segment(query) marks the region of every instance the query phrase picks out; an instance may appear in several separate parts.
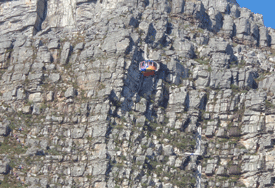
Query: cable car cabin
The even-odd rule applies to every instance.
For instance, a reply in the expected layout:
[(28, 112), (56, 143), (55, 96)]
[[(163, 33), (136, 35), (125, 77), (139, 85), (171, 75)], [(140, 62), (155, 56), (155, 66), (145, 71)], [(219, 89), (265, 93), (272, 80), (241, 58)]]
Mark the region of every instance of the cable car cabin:
[(159, 64), (155, 62), (150, 60), (145, 60), (147, 61), (140, 62), (139, 67), (139, 71), (141, 71), (141, 72), (144, 76), (148, 76), (155, 75), (155, 71), (158, 71), (159, 67)]

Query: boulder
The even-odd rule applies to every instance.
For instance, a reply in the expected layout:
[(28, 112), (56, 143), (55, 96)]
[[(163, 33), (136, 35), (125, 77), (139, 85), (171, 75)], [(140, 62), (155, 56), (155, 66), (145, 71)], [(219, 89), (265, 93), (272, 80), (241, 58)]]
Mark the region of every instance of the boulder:
[(83, 164), (79, 166), (75, 166), (71, 168), (71, 176), (76, 177), (78, 177), (83, 176), (86, 166), (86, 164)]
[(4, 123), (0, 122), (0, 136), (7, 136), (9, 132), (9, 127), (7, 123)]
[(178, 14), (183, 13), (185, 2), (184, 0), (175, 0), (173, 1), (172, 2), (172, 8), (171, 12), (174, 14)]
[(31, 106), (24, 106), (23, 109), (23, 114), (29, 114), (31, 111)]
[(174, 153), (173, 146), (169, 145), (167, 145), (163, 147), (163, 151), (165, 156), (168, 156), (173, 154)]
[(74, 97), (76, 93), (76, 90), (72, 87), (71, 87), (67, 89), (65, 93), (65, 97), (67, 98), (72, 97)]
[(81, 42), (77, 44), (76, 45), (74, 48), (74, 50), (83, 50), (84, 48), (84, 44), (85, 43)]
[(242, 134), (240, 134), (241, 132), (239, 128), (237, 127), (230, 127), (228, 130), (228, 136), (231, 137), (238, 137)]
[(86, 127), (83, 127), (79, 128), (75, 128), (72, 130), (71, 137), (74, 138), (82, 138), (84, 134)]
[(231, 175), (239, 175), (241, 172), (240, 168), (236, 165), (233, 165), (229, 167), (228, 170), (228, 174)]
[(60, 61), (61, 65), (67, 64), (68, 60), (69, 60), (69, 56), (71, 52), (72, 48), (70, 43), (69, 42), (65, 42), (65, 45), (64, 43), (63, 48), (61, 53), (61, 57)]
[(210, 176), (214, 174), (215, 166), (214, 164), (207, 164), (205, 172), (206, 175)]
[(60, 45), (60, 40), (58, 39), (53, 39), (53, 41), (52, 39), (48, 45), (48, 48), (51, 49), (59, 49)]
[(8, 173), (10, 168), (9, 169), (9, 164), (8, 163), (4, 163), (0, 162), (0, 174), (7, 174)]
[(29, 97), (29, 101), (31, 101), (35, 103), (43, 101), (42, 100), (42, 98), (41, 93), (32, 93), (34, 94), (30, 94)]
[(59, 81), (60, 79), (60, 74), (58, 73), (51, 73), (49, 76), (49, 80), (54, 83), (55, 82)]

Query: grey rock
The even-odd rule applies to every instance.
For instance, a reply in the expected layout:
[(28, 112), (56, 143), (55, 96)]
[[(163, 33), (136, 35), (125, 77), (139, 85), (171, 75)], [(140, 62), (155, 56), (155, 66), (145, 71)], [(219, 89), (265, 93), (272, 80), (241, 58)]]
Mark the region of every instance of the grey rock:
[(53, 95), (54, 95), (53, 91), (49, 91), (46, 96), (46, 100), (49, 102), (53, 101)]
[(142, 164), (143, 164), (145, 160), (145, 156), (137, 156), (136, 159), (136, 161)]
[(49, 146), (48, 141), (46, 140), (41, 140), (40, 143), (40, 145), (43, 150), (47, 150)]
[(0, 174), (7, 174), (9, 171), (9, 164), (7, 163), (2, 163), (2, 162), (1, 160), (0, 167)]
[(228, 136), (231, 137), (239, 137), (240, 135), (240, 131), (238, 127), (232, 127), (228, 129)]
[(43, 73), (31, 73), (28, 75), (28, 79), (31, 80), (41, 80), (43, 77)]
[(211, 38), (209, 42), (209, 46), (212, 50), (214, 52), (220, 52), (224, 53), (231, 54), (233, 53), (233, 49), (231, 47), (228, 42), (221, 40), (215, 40)]
[(99, 126), (95, 126), (93, 129), (93, 137), (98, 137), (105, 136), (106, 132), (107, 132), (107, 128), (106, 125), (103, 125)]
[(129, 51), (130, 40), (127, 38), (123, 40), (122, 41), (117, 43), (116, 46), (117, 46), (117, 50), (116, 50), (118, 54), (127, 54)]
[(65, 97), (67, 98), (72, 97), (74, 97), (75, 93), (76, 95), (76, 90), (72, 87), (71, 87), (67, 89), (65, 93)]
[(174, 14), (176, 14), (183, 13), (184, 5), (185, 5), (185, 1), (181, 0), (175, 0), (177, 1), (173, 1), (172, 4), (172, 11), (170, 11)]
[(227, 137), (226, 133), (224, 129), (225, 128), (220, 127), (217, 132), (217, 135), (215, 136), (219, 137), (224, 138), (222, 137)]
[(93, 174), (94, 176), (99, 175), (104, 175), (106, 172), (108, 166), (108, 162), (106, 161), (99, 161), (99, 162), (93, 165)]
[[(36, 61), (39, 61), (39, 63), (37, 67), (38, 69), (42, 70), (43, 67), (44, 69), (44, 64), (41, 63), (51, 63), (52, 61), (52, 57), (50, 52), (49, 52), (47, 47), (45, 46), (40, 46), (38, 51), (37, 53), (37, 57)], [(34, 66), (31, 67), (34, 68)]]
[(36, 39), (38, 40), (35, 40), (34, 45), (33, 43), (34, 47), (38, 48), (43, 45), (43, 43), (40, 39)]
[(211, 137), (215, 134), (214, 133), (215, 130), (213, 126), (207, 126), (206, 133), (205, 131), (205, 136), (210, 137)]
[(233, 33), (234, 22), (232, 17), (228, 15), (225, 15), (224, 18), (224, 23), (222, 27), (222, 28), (224, 31), (224, 33), (230, 37), (232, 37)]
[(29, 101), (31, 101), (35, 103), (43, 101), (42, 100), (42, 98), (41, 93), (32, 93), (34, 94), (30, 94), (29, 97)]
[(213, 175), (214, 174), (215, 166), (214, 164), (207, 164), (205, 172), (206, 175)]
[[(248, 19), (246, 18), (239, 18), (235, 20), (236, 30), (237, 34), (246, 34), (246, 35), (250, 34), (250, 24)], [(238, 38), (238, 35), (237, 36)]]
[(146, 99), (142, 98), (140, 102), (136, 104), (136, 106), (135, 110), (139, 112), (144, 113), (146, 110), (146, 103), (147, 103)]
[(11, 49), (12, 47), (12, 41), (10, 40), (3, 40), (5, 41), (1, 41), (0, 44), (0, 49)]
[(205, 11), (204, 7), (201, 1), (199, 1), (193, 2), (189, 1), (185, 3), (184, 12), (184, 13), (197, 19), (202, 19)]
[(49, 76), (50, 81), (52, 82), (56, 82), (60, 80), (60, 74), (58, 73), (51, 73)]
[(9, 127), (7, 123), (4, 123), (0, 122), (0, 136), (7, 136), (7, 135), (9, 132)]
[(26, 98), (26, 96), (25, 92), (23, 88), (18, 88), (17, 91), (17, 98), (18, 100), (22, 100)]
[(176, 50), (178, 54), (182, 54), (184, 56), (182, 57), (189, 58), (193, 58), (195, 54), (194, 51), (194, 46), (191, 42), (185, 41), (184, 42), (179, 39), (176, 39), (175, 43), (174, 41), (174, 46), (173, 46), (175, 50)]
[(41, 113), (40, 108), (41, 105), (36, 103), (33, 105), (33, 109), (32, 114), (37, 115), (39, 115)]
[(268, 31), (266, 27), (260, 27), (259, 30), (260, 36), (260, 40), (259, 44), (261, 47), (265, 47), (269, 45), (268, 36)]
[(240, 168), (238, 166), (234, 165), (232, 167), (231, 165), (228, 169), (228, 174), (231, 175), (236, 175), (240, 174)]
[(74, 177), (78, 177), (83, 176), (86, 166), (87, 165), (83, 165), (79, 166), (76, 166), (72, 167), (71, 171), (71, 175)]
[(8, 92), (3, 93), (2, 100), (7, 101), (11, 101), (12, 99), (12, 91), (8, 91)]
[(48, 45), (48, 48), (51, 49), (59, 49), (60, 45), (60, 40), (58, 39), (54, 39), (53, 41), (52, 39)]
[(56, 68), (55, 64), (46, 64), (45, 66), (46, 70), (51, 70), (49, 71), (54, 70), (56, 69)]
[(165, 156), (167, 156), (172, 155), (174, 151), (172, 146), (171, 145), (167, 145), (163, 147), (163, 151)]
[(26, 36), (22, 35), (18, 35), (20, 36), (16, 36), (18, 37), (16, 41), (14, 43), (14, 47), (19, 47), (23, 46), (26, 41)]
[(74, 48), (74, 50), (83, 50), (84, 48), (84, 44), (85, 43), (81, 42), (77, 44), (76, 45)]
[(44, 153), (45, 152), (37, 147), (33, 146), (33, 147), (28, 148), (27, 152), (24, 154), (27, 155), (31, 156), (38, 155), (43, 155)]
[(31, 106), (24, 106), (23, 109), (23, 113), (25, 114), (29, 114), (31, 111)]
[(183, 78), (187, 78), (188, 76), (188, 69), (183, 66), (183, 65), (177, 62), (173, 59), (170, 59), (172, 60), (168, 63), (167, 67), (170, 71), (170, 73), (166, 78), (166, 80), (173, 83), (174, 84), (179, 85), (181, 83), (181, 79)]
[(217, 171), (217, 175), (223, 176), (226, 175), (226, 170), (223, 166), (219, 166)]
[(86, 127), (83, 127), (79, 128), (74, 128), (71, 134), (71, 137), (74, 138), (82, 138), (84, 134)]
[(163, 188), (173, 188), (174, 187), (173, 184), (169, 183), (165, 183), (163, 186)]
[(65, 42), (64, 46), (63, 44), (63, 49), (62, 49), (60, 61), (61, 65), (67, 64), (68, 60), (69, 60), (69, 56), (71, 52), (72, 48), (71, 50), (71, 46), (70, 42)]

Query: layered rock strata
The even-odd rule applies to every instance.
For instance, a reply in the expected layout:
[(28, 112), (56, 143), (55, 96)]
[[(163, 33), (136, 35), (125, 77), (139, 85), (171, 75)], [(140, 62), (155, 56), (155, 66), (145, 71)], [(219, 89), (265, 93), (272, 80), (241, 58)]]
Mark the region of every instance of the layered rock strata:
[[(61, 1), (47, 0), (20, 1), (5, 1), (0, 3), (0, 28), (1, 32), (0, 51), (0, 102), (0, 176), (1, 186), (14, 187), (21, 185), (28, 187), (165, 187), (273, 187), (274, 171), (274, 92), (274, 58), (275, 33), (274, 29), (264, 27), (263, 17), (239, 6), (235, 0), (185, 0), (150, 0), (146, 1), (106, 0), (81, 0)], [(148, 57), (160, 63), (160, 69), (156, 76), (143, 78), (138, 69), (138, 63), (144, 59), (144, 44), (148, 44)]]

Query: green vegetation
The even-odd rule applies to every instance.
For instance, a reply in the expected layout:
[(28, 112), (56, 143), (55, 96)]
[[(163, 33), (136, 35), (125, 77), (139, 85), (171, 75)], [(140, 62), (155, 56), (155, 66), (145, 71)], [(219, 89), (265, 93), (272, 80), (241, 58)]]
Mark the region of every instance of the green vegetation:
[(107, 87), (102, 83), (100, 83), (99, 88), (98, 86), (99, 90), (105, 89), (103, 88)]
[(6, 153), (20, 154), (25, 153), (27, 151), (27, 147), (23, 146), (22, 146), (17, 142), (15, 138), (11, 138), (5, 137), (3, 143), (0, 143), (0, 154), (8, 154)]
[(233, 42), (233, 47), (235, 47), (239, 44)]
[[(209, 65), (209, 60), (207, 59), (202, 58), (193, 59), (199, 63), (199, 64), (204, 65)], [(210, 66), (210, 68), (211, 68), (211, 67)]]
[(212, 71), (212, 69), (210, 65), (209, 64), (207, 71), (210, 72)]
[(246, 64), (247, 63), (243, 60), (241, 60), (241, 61), (238, 65), (238, 67), (239, 69), (245, 66)]
[(231, 89), (234, 94), (240, 91), (240, 88), (237, 86), (233, 84), (232, 83), (230, 87)]
[(265, 105), (267, 109), (272, 108), (274, 108), (275, 106), (275, 105), (270, 102), (271, 101), (265, 100)]

